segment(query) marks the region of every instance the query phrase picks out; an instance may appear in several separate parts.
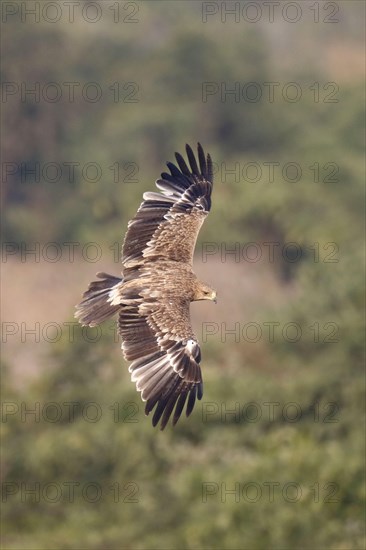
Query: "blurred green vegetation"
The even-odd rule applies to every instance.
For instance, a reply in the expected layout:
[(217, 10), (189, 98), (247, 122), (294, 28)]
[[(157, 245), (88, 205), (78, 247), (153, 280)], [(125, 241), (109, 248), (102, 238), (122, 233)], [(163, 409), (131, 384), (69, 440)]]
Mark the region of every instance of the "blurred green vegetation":
[[(259, 308), (256, 320), (292, 321), (308, 327), (318, 321), (323, 334), (317, 343), (311, 330), (296, 344), (282, 338), (252, 344), (210, 339), (203, 346), (205, 395), (190, 418), (161, 433), (151, 427), (109, 327), (103, 327), (103, 338), (91, 344), (77, 327), (73, 341), (64, 336), (44, 361), (50, 368), (36, 381), (20, 389), (11, 374), (11, 357), (3, 369), (3, 398), (18, 405), (56, 402), (64, 413), (56, 422), (12, 413), (2, 425), (4, 446), (2, 476), (4, 491), (19, 488), (14, 495), (3, 496), (3, 548), (253, 548), (364, 548), (364, 389), (363, 168), (363, 86), (358, 75), (340, 83), (329, 65), (323, 65), (318, 52), (338, 45), (339, 36), (356, 50), (362, 40), (362, 6), (343, 4), (339, 25), (315, 25), (308, 21), (291, 26), (201, 24), (200, 2), (188, 9), (180, 2), (141, 2), (138, 25), (85, 25), (4, 24), (5, 57), (2, 70), (3, 82), (99, 82), (104, 91), (103, 100), (93, 105), (83, 100), (33, 103), (11, 96), (5, 106), (3, 124), (9, 138), (4, 145), (4, 160), (18, 164), (79, 162), (74, 181), (68, 182), (65, 170), (59, 182), (22, 180), (19, 172), (8, 178), (4, 185), (3, 240), (18, 242), (99, 242), (103, 247), (122, 238), (128, 219), (132, 216), (144, 190), (149, 189), (174, 151), (200, 140), (218, 165), (212, 212), (201, 234), (198, 249), (206, 242), (258, 242), (298, 243), (306, 253), (295, 263), (282, 260), (267, 266), (288, 290), (288, 298), (275, 310)], [(250, 102), (220, 101), (219, 95), (202, 102), (202, 82), (226, 82), (229, 89), (236, 82), (295, 82), (300, 85), (304, 95), (297, 104), (282, 100)], [(279, 170), (271, 184), (264, 177), (255, 183), (225, 173), (225, 168), (257, 162), (299, 163), (303, 173), (298, 182), (285, 181)], [(53, 502), (52, 486), (48, 497), (21, 499), (21, 483), (57, 484), (62, 496)], [(116, 82), (134, 82), (138, 88), (136, 103), (114, 102), (109, 86)], [(315, 102), (309, 85), (336, 81), (338, 103)], [(100, 182), (86, 181), (79, 168), (89, 162), (98, 162), (103, 172)], [(254, 422), (242, 412), (253, 401), (261, 406), (262, 417)], [(283, 497), (283, 487), (292, 482), (301, 486), (301, 499)], [(81, 491), (88, 484), (96, 484), (103, 494), (91, 503)], [(261, 486), (262, 496), (244, 498), (242, 488), (247, 482)], [(102, 413), (95, 423), (84, 417), (89, 403), (97, 403)], [(291, 402), (301, 408), (301, 417), (293, 423), (283, 410)], [(326, 323), (337, 325), (336, 343), (323, 341)], [(138, 168), (135, 182), (122, 181), (128, 174), (127, 162)], [(222, 495), (222, 482), (230, 490), (240, 483), (239, 503), (233, 494)], [(112, 166), (117, 162), (122, 166), (119, 182), (114, 182)], [(220, 412), (240, 406), (240, 418)], [(77, 482), (72, 503), (66, 483)], [(268, 483), (277, 483), (272, 502), (268, 495)], [(264, 402), (278, 403), (271, 418)], [(77, 403), (71, 421), (65, 403)], [(319, 182), (315, 180), (314, 162), (319, 164)], [(315, 242), (319, 248), (319, 262), (314, 261)], [(296, 58), (287, 57), (292, 46), (296, 47)], [(323, 261), (335, 250), (335, 262)], [(325, 181), (335, 166), (334, 181)], [(214, 494), (204, 494), (208, 482)]]

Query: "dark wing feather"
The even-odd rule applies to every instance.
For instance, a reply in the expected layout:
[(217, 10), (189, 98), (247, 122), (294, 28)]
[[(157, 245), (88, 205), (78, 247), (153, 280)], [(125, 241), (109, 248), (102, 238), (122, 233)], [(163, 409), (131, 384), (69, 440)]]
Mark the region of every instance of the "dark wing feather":
[(161, 179), (156, 180), (156, 185), (161, 192), (150, 192), (144, 193), (144, 199), (135, 216), (129, 223), (122, 250), (122, 262), (125, 269), (132, 268), (144, 262), (147, 258), (151, 261), (158, 259), (165, 259), (192, 263), (195, 244), (199, 230), (211, 207), (211, 196), (213, 181), (212, 161), (208, 154), (206, 158), (200, 143), (198, 146), (198, 163), (191, 148), (187, 144), (186, 149), (189, 166), (180, 154), (176, 153), (177, 166), (170, 162), (166, 163), (171, 173), (161, 173)]
[[(131, 299), (131, 295), (123, 295), (123, 290), (121, 298), (123, 303), (119, 317), (119, 331), (122, 337), (122, 347), (124, 355), (127, 361), (132, 361), (129, 369), (132, 381), (136, 383), (137, 390), (141, 392), (141, 397), (146, 402), (145, 413), (148, 414), (155, 408), (152, 422), (154, 426), (160, 422), (160, 428), (164, 429), (174, 409), (173, 420), (174, 426), (181, 415), (187, 400), (186, 415), (191, 414), (196, 398), (201, 399), (203, 392), (202, 377), (200, 365), (201, 355), (199, 345), (193, 333), (189, 319), (189, 305), (181, 303), (162, 302), (157, 298), (151, 299), (148, 303), (140, 296)], [(178, 334), (175, 327), (179, 327)]]

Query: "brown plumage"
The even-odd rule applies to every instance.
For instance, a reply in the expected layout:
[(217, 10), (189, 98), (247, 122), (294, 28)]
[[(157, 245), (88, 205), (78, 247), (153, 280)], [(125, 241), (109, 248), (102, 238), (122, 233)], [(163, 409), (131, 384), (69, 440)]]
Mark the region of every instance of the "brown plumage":
[(99, 281), (92, 282), (76, 309), (75, 317), (84, 325), (95, 326), (115, 313), (119, 316), (118, 323), (124, 357), (130, 364), (131, 377), (146, 404), (145, 411), (147, 415), (155, 408), (152, 421), (154, 426), (160, 421), (161, 430), (165, 427), (174, 409), (173, 426), (178, 421), (187, 400), (186, 416), (192, 412), (196, 397), (201, 400), (203, 390), (200, 364), (201, 358), (200, 347), (191, 327), (189, 307), (191, 301), (207, 299), (216, 301), (216, 291), (198, 280), (192, 270), (194, 249), (199, 230), (211, 207), (211, 196), (213, 181), (211, 156), (205, 157), (202, 147), (198, 143), (198, 165), (191, 147), (186, 146), (189, 166), (179, 153), (175, 154), (178, 167), (171, 163), (167, 163), (170, 173), (163, 173), (155, 183), (162, 192), (146, 192), (135, 216), (129, 223), (122, 250), (122, 279), (103, 273), (98, 273)]

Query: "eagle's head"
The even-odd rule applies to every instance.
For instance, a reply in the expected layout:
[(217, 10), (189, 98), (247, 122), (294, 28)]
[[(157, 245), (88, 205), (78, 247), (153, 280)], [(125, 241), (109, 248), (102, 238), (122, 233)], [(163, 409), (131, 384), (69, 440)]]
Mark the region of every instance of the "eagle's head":
[(214, 302), (215, 303), (217, 303), (217, 292), (209, 286), (201, 282), (198, 282), (198, 283), (195, 290), (194, 297), (194, 301), (203, 300), (210, 300)]

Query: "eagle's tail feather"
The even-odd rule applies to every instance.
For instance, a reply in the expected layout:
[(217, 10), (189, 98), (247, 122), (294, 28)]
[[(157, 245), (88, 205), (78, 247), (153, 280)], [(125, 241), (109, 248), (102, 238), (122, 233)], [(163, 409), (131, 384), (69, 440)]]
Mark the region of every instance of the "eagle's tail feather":
[(102, 280), (91, 282), (87, 290), (83, 295), (83, 299), (76, 307), (75, 316), (82, 325), (95, 326), (103, 322), (117, 312), (120, 307), (118, 301), (119, 287), (122, 283), (123, 279), (102, 272), (98, 272), (96, 276)]

